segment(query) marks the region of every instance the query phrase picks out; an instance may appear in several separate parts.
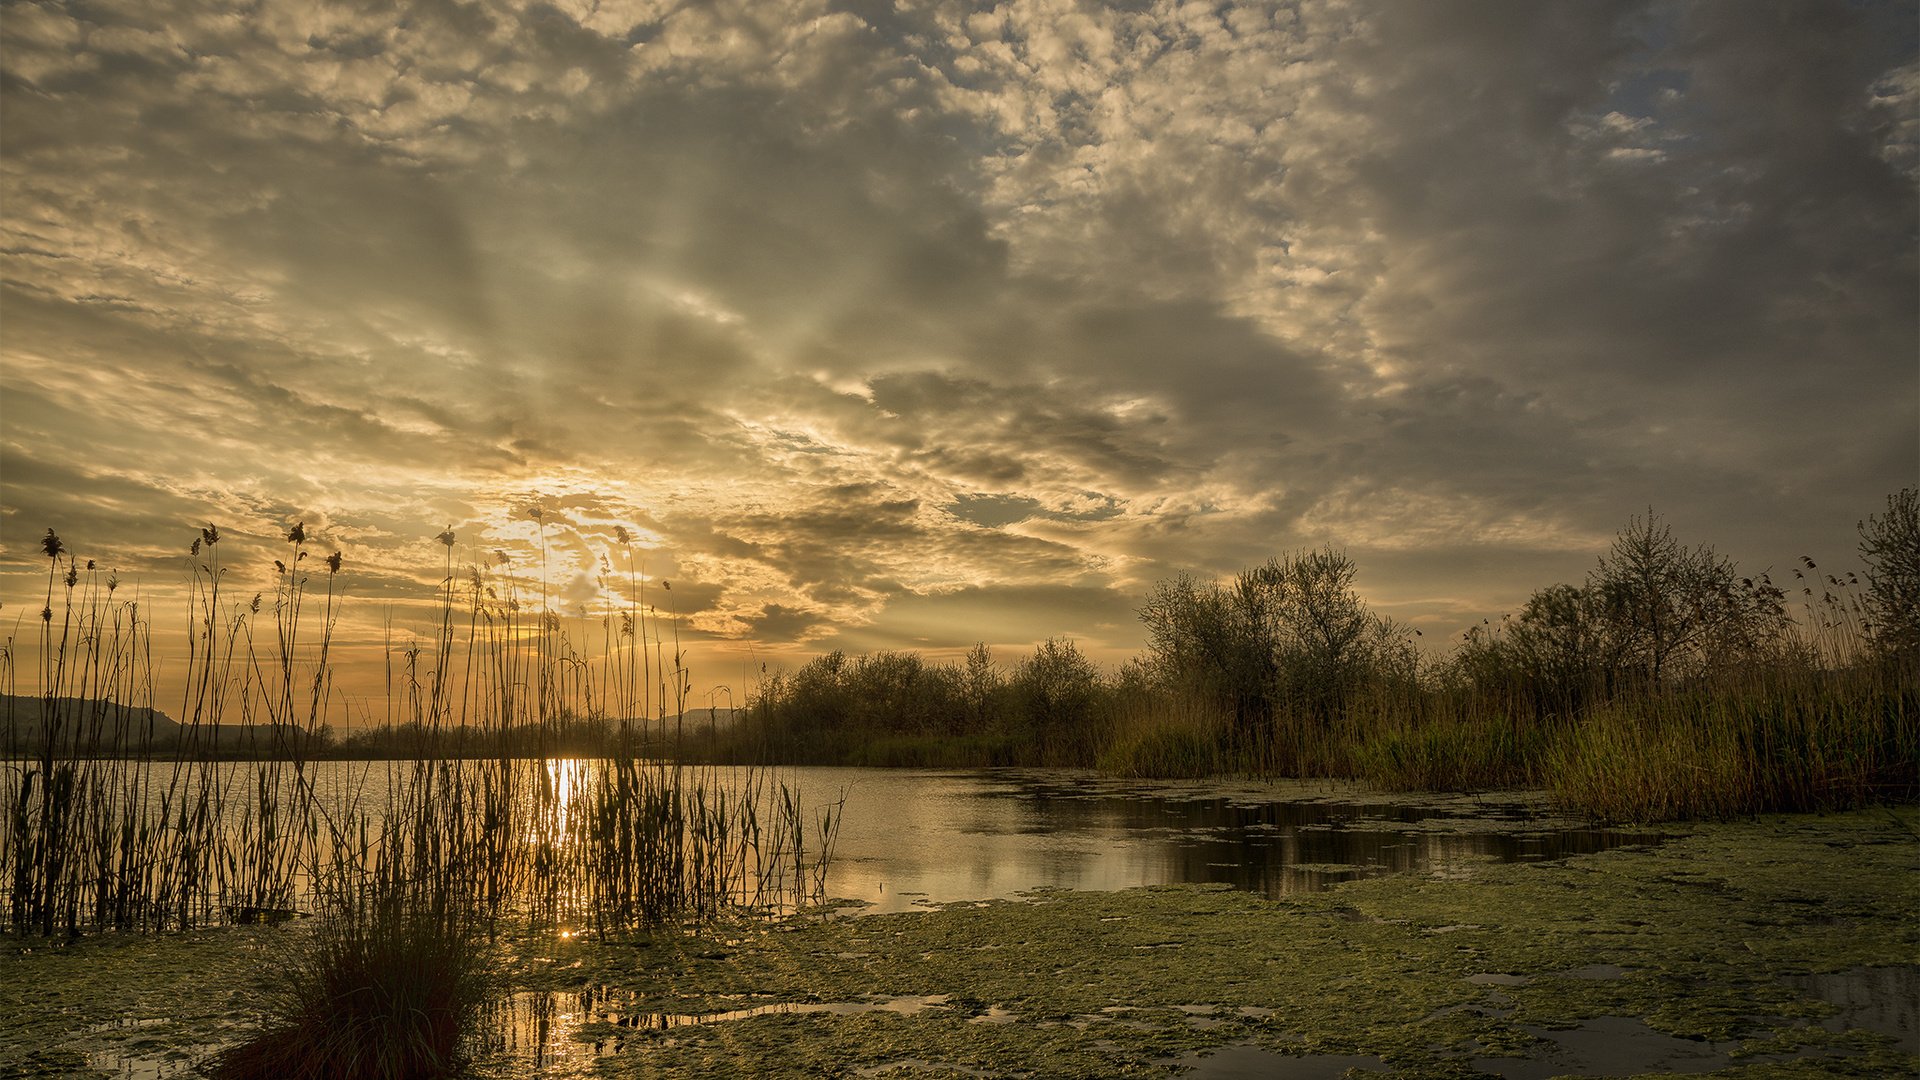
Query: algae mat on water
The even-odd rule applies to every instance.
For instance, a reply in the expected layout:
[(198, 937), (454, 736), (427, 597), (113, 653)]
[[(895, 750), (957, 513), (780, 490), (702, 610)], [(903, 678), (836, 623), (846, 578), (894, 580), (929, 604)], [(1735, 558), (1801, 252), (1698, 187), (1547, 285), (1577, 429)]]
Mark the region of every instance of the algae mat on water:
[[(1902, 809), (1697, 826), (1661, 845), (1532, 864), (1480, 864), (1463, 876), (1375, 878), (1279, 901), (1208, 886), (1055, 894), (912, 914), (808, 919), (680, 937), (519, 941), (502, 969), (541, 1019), (477, 1062), (482, 1076), (517, 1076), (539, 1059), (551, 1074), (623, 1077), (768, 1076), (1166, 1076), (1207, 1049), (1328, 1056), (1315, 1061), (1372, 1061), (1400, 1076), (1604, 1074), (1606, 1062), (1566, 1056), (1581, 1040), (1625, 1047), (1635, 1033), (1698, 1052), (1619, 1065), (1621, 1071), (1714, 1069), (1723, 1076), (1882, 1076), (1914, 1074), (1920, 1060), (1888, 1034), (1859, 1029), (1806, 988), (1846, 972), (1920, 972), (1920, 810)], [(271, 931), (253, 928), (144, 943), (85, 941), (64, 949), (9, 952), (0, 992), (0, 1075), (64, 1075), (138, 1045), (150, 1060), (237, 1038), (231, 1019)], [(98, 1027), (114, 1020), (156, 1020), (140, 1029)]]

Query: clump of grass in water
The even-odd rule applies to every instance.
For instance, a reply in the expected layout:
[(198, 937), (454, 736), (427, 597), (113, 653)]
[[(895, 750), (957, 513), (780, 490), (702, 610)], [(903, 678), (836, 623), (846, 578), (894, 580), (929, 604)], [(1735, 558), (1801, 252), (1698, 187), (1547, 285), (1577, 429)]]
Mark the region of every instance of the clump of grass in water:
[(276, 971), (277, 985), (268, 1006), (269, 1020), (261, 1034), (223, 1053), (210, 1072), (218, 1080), (406, 1080), (453, 1075), (459, 1070), (470, 1033), (492, 991), (487, 962), (487, 938), (469, 906), (432, 885), (423, 890), (374, 885), (337, 899)]

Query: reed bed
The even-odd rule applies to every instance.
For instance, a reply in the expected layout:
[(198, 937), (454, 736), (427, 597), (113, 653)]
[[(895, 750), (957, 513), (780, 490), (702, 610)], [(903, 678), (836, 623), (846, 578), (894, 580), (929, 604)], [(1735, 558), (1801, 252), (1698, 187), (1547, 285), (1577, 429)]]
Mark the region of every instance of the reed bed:
[[(29, 694), (18, 695), (14, 641), (0, 648), (8, 741), (0, 765), (0, 920), (16, 934), (69, 935), (96, 928), (148, 932), (330, 912), (351, 926), (392, 897), (428, 896), (488, 921), (510, 916), (612, 929), (803, 902), (821, 883), (838, 805), (810, 805), (773, 769), (692, 767), (638, 752), (669, 738), (664, 717), (684, 709), (689, 676), (662, 638), (668, 629), (636, 591), (627, 609), (603, 614), (598, 652), (585, 650), (594, 628), (570, 634), (544, 601), (521, 603), (524, 582), (507, 568), (472, 569), (463, 588), (455, 578), (448, 532), (439, 615), (428, 640), (389, 649), (385, 746), (413, 744), (415, 758), (371, 763), (318, 762), (312, 754), (347, 711), (329, 665), (341, 603), (342, 557), (311, 558), (303, 526), (290, 529), (271, 595), (228, 596), (219, 530), (209, 525), (190, 544), (191, 592), (179, 729), (161, 738), (153, 705), (153, 626), (112, 575), (74, 557), (50, 530), (42, 546), (50, 568)], [(607, 758), (549, 761), (544, 751), (581, 723), (612, 734)], [(256, 760), (230, 761), (236, 724), (252, 735)]]

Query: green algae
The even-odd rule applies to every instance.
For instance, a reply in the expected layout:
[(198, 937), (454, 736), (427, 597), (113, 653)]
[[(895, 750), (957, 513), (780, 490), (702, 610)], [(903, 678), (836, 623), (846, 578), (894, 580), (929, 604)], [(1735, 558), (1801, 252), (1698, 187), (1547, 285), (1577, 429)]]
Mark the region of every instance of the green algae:
[(247, 1024), (268, 984), (266, 974), (273, 955), (291, 929), (233, 926), (160, 935), (100, 934), (69, 942), (8, 938), (0, 947), (0, 1077), (88, 1075), (87, 1063), (127, 1059), (175, 1063), (201, 1057), (209, 1044), (236, 1041), (248, 1032)]
[[(592, 987), (619, 994), (622, 1016), (705, 1016), (776, 1003), (851, 1003), (938, 997), (919, 1012), (780, 1013), (658, 1030), (588, 1016), (565, 1036), (608, 1052), (574, 1056), (568, 1071), (614, 1077), (714, 1075), (1167, 1076), (1181, 1054), (1228, 1045), (1254, 1045), (1291, 1054), (1375, 1055), (1406, 1076), (1473, 1076), (1472, 1059), (1538, 1056), (1548, 1047), (1538, 1035), (1609, 1015), (1639, 1018), (1664, 1035), (1733, 1046), (1725, 1077), (1882, 1075), (1920, 1068), (1881, 1034), (1821, 1028), (1837, 1011), (1782, 977), (1920, 962), (1920, 809), (1902, 809), (1697, 826), (1655, 848), (1619, 849), (1544, 863), (1473, 862), (1445, 877), (1391, 876), (1345, 882), (1328, 891), (1271, 899), (1218, 886), (1168, 886), (1109, 893), (1036, 892), (1019, 901), (954, 904), (925, 912), (710, 926), (696, 933), (567, 938), (526, 935), (503, 942), (502, 972), (518, 990), (573, 995)], [(239, 927), (162, 939), (102, 940), (4, 954), (0, 1012), (25, 1019), (0, 1034), (0, 1075), (63, 1075), (116, 1037), (155, 1039), (170, 1052), (232, 1040), (276, 929)], [(115, 1019), (152, 1015), (167, 1024), (120, 1034), (89, 1029)], [(511, 1075), (501, 1060), (481, 1061), (481, 1075)]]

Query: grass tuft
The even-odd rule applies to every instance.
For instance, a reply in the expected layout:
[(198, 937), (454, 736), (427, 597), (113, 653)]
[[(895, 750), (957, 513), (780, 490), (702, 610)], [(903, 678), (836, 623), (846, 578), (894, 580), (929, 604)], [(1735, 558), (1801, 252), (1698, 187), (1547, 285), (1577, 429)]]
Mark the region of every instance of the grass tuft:
[(468, 913), (441, 897), (421, 898), (403, 890), (354, 898), (336, 905), (291, 946), (275, 974), (276, 984), (261, 1033), (224, 1053), (210, 1071), (215, 1080), (421, 1080), (457, 1074), (477, 1019), (490, 996), (486, 936)]

